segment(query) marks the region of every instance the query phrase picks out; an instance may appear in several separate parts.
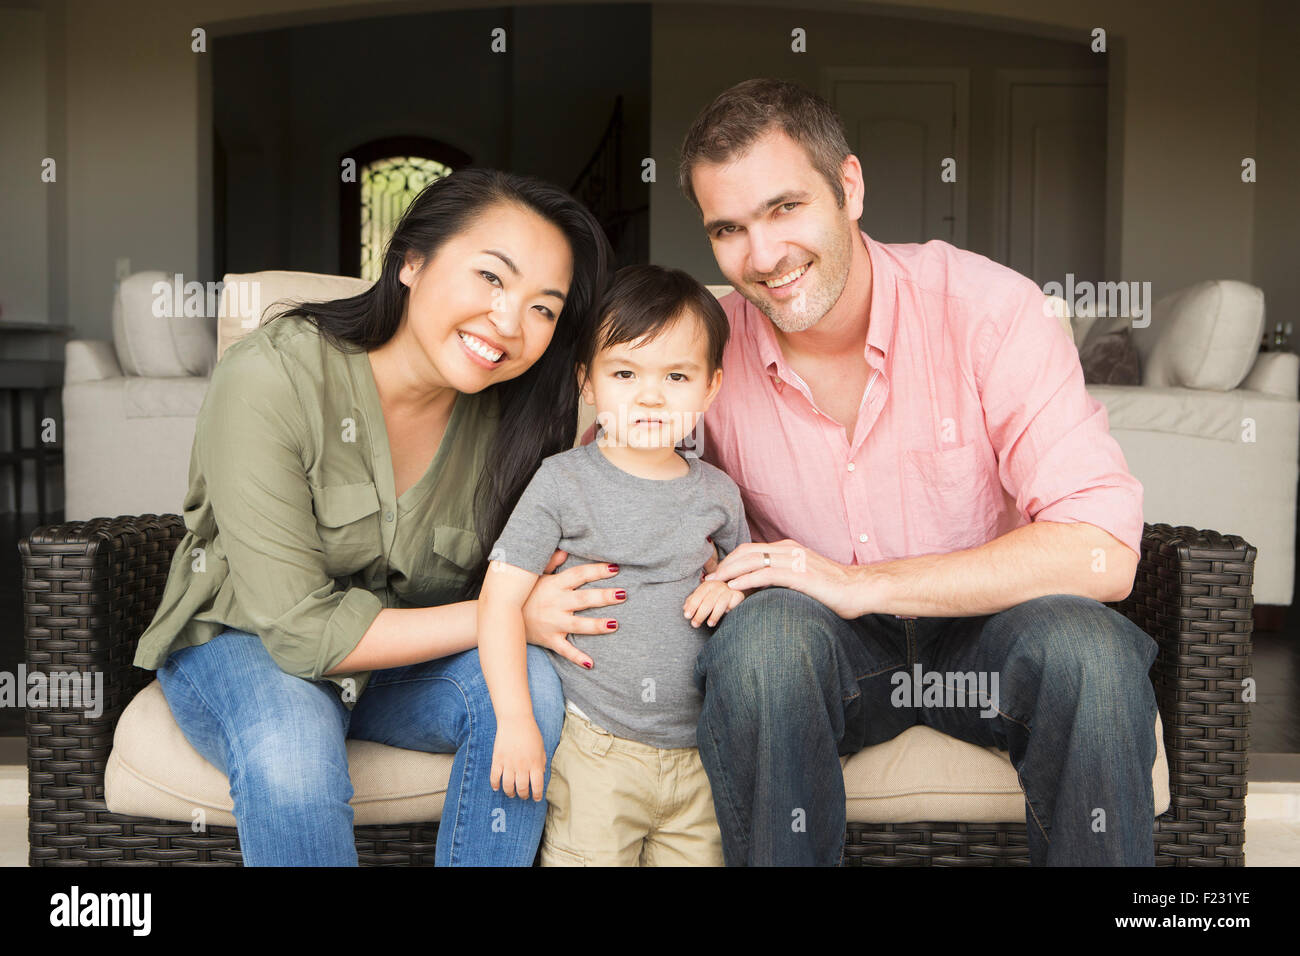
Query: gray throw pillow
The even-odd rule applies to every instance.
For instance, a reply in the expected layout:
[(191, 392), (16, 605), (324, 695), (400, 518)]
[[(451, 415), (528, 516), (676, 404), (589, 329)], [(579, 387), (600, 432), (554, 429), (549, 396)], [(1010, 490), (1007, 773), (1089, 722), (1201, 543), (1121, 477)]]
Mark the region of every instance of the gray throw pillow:
[(1130, 335), (1130, 328), (1126, 326), (1120, 330), (1097, 336), (1090, 336), (1080, 356), (1080, 360), (1086, 384), (1133, 386), (1140, 385), (1142, 380), (1138, 353)]

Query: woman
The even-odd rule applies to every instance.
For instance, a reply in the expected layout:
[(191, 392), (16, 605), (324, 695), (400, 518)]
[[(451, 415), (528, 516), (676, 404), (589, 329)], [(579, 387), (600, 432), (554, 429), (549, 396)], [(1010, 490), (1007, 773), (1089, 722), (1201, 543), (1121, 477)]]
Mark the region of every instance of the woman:
[[(155, 670), (173, 714), (191, 744), (228, 777), (246, 865), (356, 865), (345, 740), (349, 736), (427, 752), (456, 752), (434, 857), (438, 865), (528, 865), (534, 858), (546, 812), (545, 801), (510, 799), (488, 785), (496, 720), (475, 650), (476, 601), (491, 545), (542, 458), (573, 446), (577, 415), (573, 344), (588, 324), (607, 279), (611, 249), (595, 217), (564, 192), (540, 181), (491, 170), (467, 169), (431, 184), (414, 200), (392, 236), (379, 281), (360, 296), (289, 309), (229, 348), (216, 368), (197, 420), (185, 514), (187, 532), (174, 557), (159, 609), (139, 642), (135, 665)], [(604, 623), (571, 613), (578, 607), (615, 603), (612, 591), (572, 590), (613, 572), (603, 564), (540, 577), (528, 608), (529, 642), (576, 656), (565, 633), (604, 633)], [(550, 756), (559, 740), (564, 706), (558, 680), (540, 647), (529, 647), (529, 702)]]

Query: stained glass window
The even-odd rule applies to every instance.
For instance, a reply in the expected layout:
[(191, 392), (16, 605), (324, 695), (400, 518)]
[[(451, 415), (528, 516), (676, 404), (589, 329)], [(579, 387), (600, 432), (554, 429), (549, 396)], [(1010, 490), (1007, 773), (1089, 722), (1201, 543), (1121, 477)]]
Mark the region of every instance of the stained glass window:
[(437, 161), (414, 156), (397, 156), (373, 161), (363, 166), (359, 175), (361, 191), (361, 278), (376, 281), (381, 276), (384, 252), (398, 222), (414, 198), (427, 184), (451, 174), (452, 168)]

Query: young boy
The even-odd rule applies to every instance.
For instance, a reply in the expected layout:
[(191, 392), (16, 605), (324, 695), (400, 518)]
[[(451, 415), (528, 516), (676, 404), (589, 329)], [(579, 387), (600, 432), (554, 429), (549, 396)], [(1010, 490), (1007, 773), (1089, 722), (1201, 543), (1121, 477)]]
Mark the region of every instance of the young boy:
[[(542, 797), (546, 759), (528, 698), (522, 606), (557, 546), (569, 554), (559, 570), (589, 562), (617, 563), (625, 599), (617, 608), (617, 625), (606, 635), (571, 638), (592, 663), (586, 668), (552, 654), (568, 702), (564, 729), (551, 765), (547, 822), (541, 848), (542, 865), (722, 865), (721, 843), (709, 784), (695, 746), (702, 698), (694, 680), (694, 662), (712, 627), (744, 597), (723, 582), (701, 582), (704, 566), (750, 539), (738, 488), (722, 471), (675, 447), (692, 431), (720, 388), (728, 322), (716, 298), (684, 271), (634, 265), (620, 270), (600, 306), (600, 322), (591, 342), (578, 342), (578, 374), (584, 401), (595, 406), (600, 430), (595, 441), (544, 460), (495, 544), (478, 606), (479, 653), (498, 722), (490, 782), (508, 795)], [(577, 612), (606, 618), (610, 607)]]

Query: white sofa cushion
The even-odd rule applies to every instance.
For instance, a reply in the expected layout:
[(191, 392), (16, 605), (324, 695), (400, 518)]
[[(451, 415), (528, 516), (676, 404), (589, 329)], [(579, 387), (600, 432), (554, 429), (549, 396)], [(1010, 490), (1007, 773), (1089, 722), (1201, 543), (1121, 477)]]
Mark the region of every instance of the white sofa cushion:
[(1247, 395), (1239, 389), (1224, 392), (1197, 390), (1186, 388), (1107, 385), (1087, 385), (1087, 392), (1105, 406), (1109, 429), (1148, 432), (1159, 432), (1237, 444), (1243, 440), (1243, 419), (1247, 417)]
[[(157, 271), (134, 273), (120, 282), (114, 299), (112, 325), (118, 361), (125, 375), (158, 378), (189, 376), (209, 377), (216, 360), (216, 331), (213, 311), (205, 295), (190, 297), (181, 282), (178, 295), (176, 276)], [(186, 311), (200, 313), (187, 315)]]
[(1240, 388), (1289, 399), (1295, 401), (1300, 394), (1300, 355), (1287, 351), (1260, 352), (1253, 365), (1250, 372), (1242, 382)]
[[(845, 779), (848, 819), (852, 822), (1025, 822), (1025, 804), (1018, 777), (1005, 752), (964, 742), (925, 726), (915, 726), (891, 740), (840, 760)], [(234, 825), (228, 779), (189, 744), (173, 716), (156, 679), (137, 694), (119, 720), (105, 774), (105, 800), (110, 812), (160, 819), (190, 821), (196, 808), (204, 808), (208, 825)], [(453, 756), (410, 751), (368, 741), (348, 740), (347, 745), (355, 825), (413, 823), (440, 820)], [(1158, 714), (1154, 729), (1157, 747), (1153, 768), (1154, 816), (1169, 807), (1168, 769)]]
[(1256, 287), (1236, 280), (1207, 280), (1164, 296), (1153, 305), (1150, 326), (1134, 329), (1133, 337), (1141, 359), (1144, 386), (1162, 387), (1167, 386), (1207, 390), (1229, 391), (1238, 387), (1249, 372), (1258, 355), (1265, 319), (1263, 291)]
[(1077, 343), (1074, 321), (1070, 313), (1069, 303), (1062, 297), (1052, 295), (1045, 298), (1044, 308), (1045, 312), (1053, 316), (1060, 325), (1072, 344)]
[(276, 314), (288, 303), (319, 302), (355, 296), (375, 284), (362, 278), (289, 271), (269, 270), (245, 274), (227, 274), (223, 280), (217, 336), (217, 359), (234, 342), (258, 328), (267, 315)]
[(209, 377), (187, 376), (169, 378), (127, 377), (123, 384), (123, 409), (127, 418), (153, 419), (162, 418), (194, 418), (198, 415), (210, 381)]

